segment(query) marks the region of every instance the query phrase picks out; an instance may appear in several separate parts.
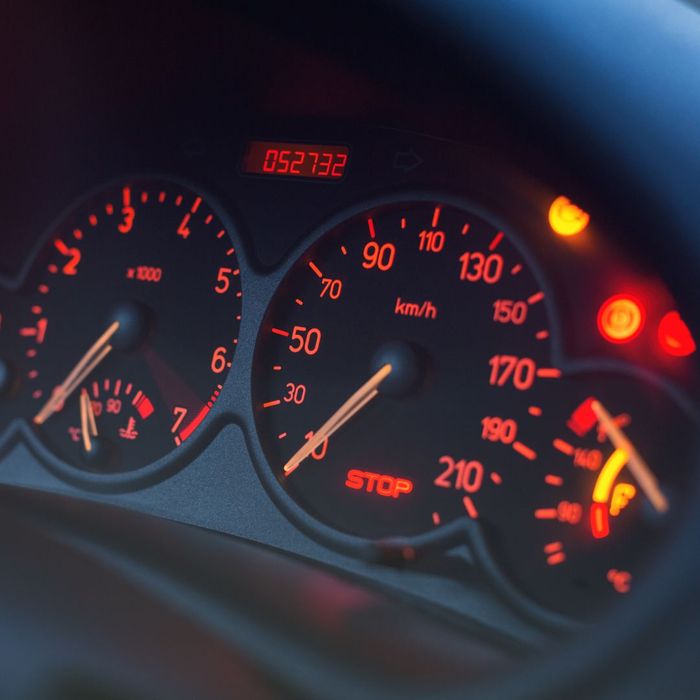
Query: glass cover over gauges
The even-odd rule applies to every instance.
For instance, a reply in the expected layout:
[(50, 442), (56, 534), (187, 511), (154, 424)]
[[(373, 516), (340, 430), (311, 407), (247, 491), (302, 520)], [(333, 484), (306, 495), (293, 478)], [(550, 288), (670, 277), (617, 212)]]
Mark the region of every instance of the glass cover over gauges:
[(379, 206), (342, 222), (319, 239), (290, 268), (270, 305), (260, 330), (253, 371), (254, 410), (261, 442), (268, 464), (287, 493), (312, 516), (335, 529), (365, 538), (410, 537), (472, 519), (498, 567), (537, 601), (561, 611), (582, 615), (610, 596), (626, 593), (664, 526), (686, 481), (691, 420), (674, 395), (657, 383), (623, 371), (611, 372), (592, 364), (583, 369), (563, 362), (550, 298), (528, 254), (513, 237), (475, 213), (459, 206), (416, 201)]
[(93, 194), (61, 219), (38, 255), (22, 293), (23, 315), (15, 324), (21, 353), (21, 392), (27, 397), (27, 417), (46, 446), (63, 462), (79, 468), (102, 473), (132, 470), (155, 462), (186, 441), (199, 426), (218, 398), (235, 352), (241, 309), (241, 287), (236, 253), (222, 219), (200, 195), (181, 184), (153, 179), (138, 179), (120, 183)]

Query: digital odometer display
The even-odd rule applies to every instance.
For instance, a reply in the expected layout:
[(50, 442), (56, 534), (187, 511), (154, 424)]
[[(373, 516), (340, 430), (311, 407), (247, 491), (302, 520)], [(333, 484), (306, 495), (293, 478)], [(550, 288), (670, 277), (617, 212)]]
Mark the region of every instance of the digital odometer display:
[(341, 179), (345, 173), (349, 157), (349, 150), (346, 146), (260, 141), (250, 141), (243, 162), (243, 171), (250, 174), (269, 175), (336, 180)]

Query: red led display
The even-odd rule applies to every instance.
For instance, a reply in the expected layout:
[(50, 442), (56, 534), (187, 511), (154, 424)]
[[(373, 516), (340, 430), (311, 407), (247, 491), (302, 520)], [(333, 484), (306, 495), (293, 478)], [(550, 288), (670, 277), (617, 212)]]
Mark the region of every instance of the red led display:
[(349, 149), (345, 146), (257, 141), (250, 141), (243, 162), (243, 171), (247, 173), (337, 180), (343, 177), (349, 158)]

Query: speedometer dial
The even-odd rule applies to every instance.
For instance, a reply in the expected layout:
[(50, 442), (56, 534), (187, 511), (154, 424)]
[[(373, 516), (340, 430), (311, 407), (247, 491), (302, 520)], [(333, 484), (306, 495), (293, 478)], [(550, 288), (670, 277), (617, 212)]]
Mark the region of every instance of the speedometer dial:
[(25, 292), (25, 314), (17, 330), (22, 344), (24, 392), (28, 400), (27, 417), (44, 443), (61, 461), (74, 467), (99, 472), (129, 471), (155, 462), (190, 438), (217, 400), (234, 357), (241, 311), (241, 286), (235, 251), (222, 220), (201, 195), (175, 182), (147, 179), (138, 179), (117, 184), (92, 196), (61, 219), (39, 256)]
[[(510, 416), (534, 412), (539, 387), (557, 380), (561, 372), (551, 365), (550, 334), (544, 292), (529, 262), (511, 237), (472, 211), (437, 202), (415, 202), (375, 208), (338, 225), (311, 248), (291, 267), (264, 319), (255, 360), (254, 400), (260, 437), (269, 464), (290, 495), (318, 519), (345, 532), (371, 538), (420, 533), (460, 517), (476, 518), (485, 513), (484, 493), (504, 489), (512, 463), (525, 468), (536, 455), (525, 434), (521, 436)], [(504, 460), (483, 433), (512, 437), (510, 454)]]

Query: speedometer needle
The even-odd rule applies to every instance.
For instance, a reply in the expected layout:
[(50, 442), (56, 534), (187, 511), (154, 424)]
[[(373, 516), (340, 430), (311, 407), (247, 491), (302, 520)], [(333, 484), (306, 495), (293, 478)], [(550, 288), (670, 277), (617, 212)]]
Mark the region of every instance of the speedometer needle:
[(283, 469), (285, 476), (289, 476), (316, 448), (329, 438), (363, 408), (378, 395), (378, 387), (392, 372), (391, 364), (385, 364), (343, 403), (340, 407), (287, 462)]
[(84, 449), (88, 453), (92, 452), (93, 447), (92, 438), (97, 437), (98, 433), (95, 416), (92, 403), (86, 390), (84, 388), (80, 395), (80, 407), (81, 431)]
[(85, 379), (104, 359), (111, 351), (113, 347), (109, 344), (110, 340), (119, 329), (120, 323), (115, 320), (87, 351), (71, 371), (61, 385), (59, 385), (47, 402), (33, 419), (35, 424), (41, 425), (70, 397), (75, 390)]
[(658, 481), (651, 469), (624, 433), (617, 425), (611, 415), (599, 401), (592, 401), (591, 409), (602, 426), (614, 447), (625, 452), (627, 456), (629, 468), (641, 488), (658, 513), (664, 513), (668, 511), (669, 505), (666, 498), (659, 488)]

